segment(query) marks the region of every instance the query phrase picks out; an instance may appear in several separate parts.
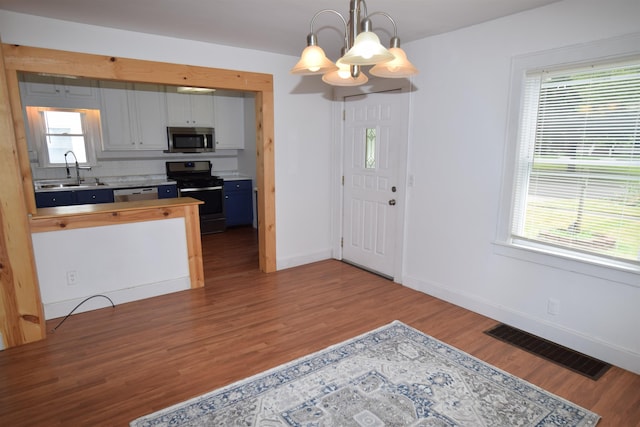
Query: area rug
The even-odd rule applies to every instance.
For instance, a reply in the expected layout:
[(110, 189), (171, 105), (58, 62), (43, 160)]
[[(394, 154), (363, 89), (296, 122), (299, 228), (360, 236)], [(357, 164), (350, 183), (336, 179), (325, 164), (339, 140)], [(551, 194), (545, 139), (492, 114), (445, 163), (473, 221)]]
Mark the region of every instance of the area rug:
[(329, 348), (131, 422), (131, 427), (154, 426), (262, 426), (349, 427), (408, 426), (421, 427), (472, 426), (596, 426), (600, 416), (481, 361), (398, 321), (380, 328)]

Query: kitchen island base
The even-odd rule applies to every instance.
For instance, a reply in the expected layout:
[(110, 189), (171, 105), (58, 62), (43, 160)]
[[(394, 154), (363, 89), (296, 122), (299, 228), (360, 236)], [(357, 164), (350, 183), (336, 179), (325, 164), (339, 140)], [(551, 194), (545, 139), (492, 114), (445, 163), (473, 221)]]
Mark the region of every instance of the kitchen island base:
[[(39, 209), (30, 219), (36, 264), (46, 319), (67, 315), (79, 302), (95, 294), (103, 294), (111, 297), (116, 304), (150, 297), (177, 291), (204, 286), (204, 279), (198, 210), (199, 200), (188, 198), (179, 198), (92, 205), (69, 206)], [(105, 299), (96, 298), (79, 307), (77, 312), (85, 311), (110, 305)]]

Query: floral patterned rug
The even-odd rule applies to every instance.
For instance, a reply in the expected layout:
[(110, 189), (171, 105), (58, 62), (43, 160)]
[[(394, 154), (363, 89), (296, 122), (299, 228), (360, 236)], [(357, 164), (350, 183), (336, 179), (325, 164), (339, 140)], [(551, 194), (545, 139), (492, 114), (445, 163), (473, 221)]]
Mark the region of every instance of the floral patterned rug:
[(130, 427), (155, 426), (309, 426), (345, 427), (412, 426), (419, 427), (471, 426), (596, 426), (599, 416), (462, 352), (398, 321), (355, 338), (204, 395), (132, 421)]

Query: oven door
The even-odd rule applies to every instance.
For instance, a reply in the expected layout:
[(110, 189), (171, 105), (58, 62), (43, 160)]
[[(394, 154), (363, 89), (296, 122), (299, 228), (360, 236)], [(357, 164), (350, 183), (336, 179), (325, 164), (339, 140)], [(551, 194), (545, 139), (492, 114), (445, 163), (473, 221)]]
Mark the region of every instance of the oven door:
[(188, 188), (183, 188), (179, 189), (180, 195), (186, 197), (191, 197), (205, 202), (199, 206), (200, 217), (215, 215), (220, 217), (224, 217), (223, 188), (222, 186), (216, 186), (214, 187)]
[(224, 206), (223, 186), (215, 186), (213, 187), (185, 188), (179, 188), (179, 195), (183, 197), (191, 197), (205, 202), (199, 205), (199, 211), (202, 234), (220, 232), (226, 230), (226, 224)]

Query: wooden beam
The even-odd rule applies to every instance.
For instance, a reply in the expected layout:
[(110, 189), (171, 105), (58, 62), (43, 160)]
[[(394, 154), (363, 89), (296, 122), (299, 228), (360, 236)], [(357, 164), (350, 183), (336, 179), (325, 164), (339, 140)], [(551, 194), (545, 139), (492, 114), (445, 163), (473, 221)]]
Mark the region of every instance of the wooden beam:
[(193, 86), (254, 92), (272, 91), (272, 76), (268, 74), (177, 64), (166, 63), (110, 56), (88, 54), (16, 45), (3, 44), (6, 69), (36, 73), (49, 73), (57, 75), (132, 82)]
[(0, 328), (3, 338), (3, 346), (11, 347), (42, 339), (46, 336), (44, 318), (36, 272), (30, 231), (27, 216), (19, 157), (15, 134), (3, 57), (0, 53), (0, 180), (2, 187), (0, 194)]
[[(275, 202), (273, 77), (269, 74), (239, 71), (80, 53), (15, 45), (1, 44), (3, 56), (1, 87), (2, 102), (1, 150), (0, 180), (4, 187), (0, 200), (2, 204), (1, 219), (2, 241), (11, 243), (0, 255), (2, 282), (0, 324), (3, 334), (12, 338), (5, 338), (5, 345), (12, 346), (44, 337), (42, 311), (28, 226), (27, 215), (36, 213), (33, 185), (27, 148), (18, 81), (19, 72), (40, 73), (98, 79), (173, 85), (183, 85), (253, 92), (256, 96), (256, 143), (258, 200), (257, 205), (260, 242), (259, 264), (262, 272), (276, 272), (275, 217)], [(186, 233), (194, 233), (193, 228)]]

